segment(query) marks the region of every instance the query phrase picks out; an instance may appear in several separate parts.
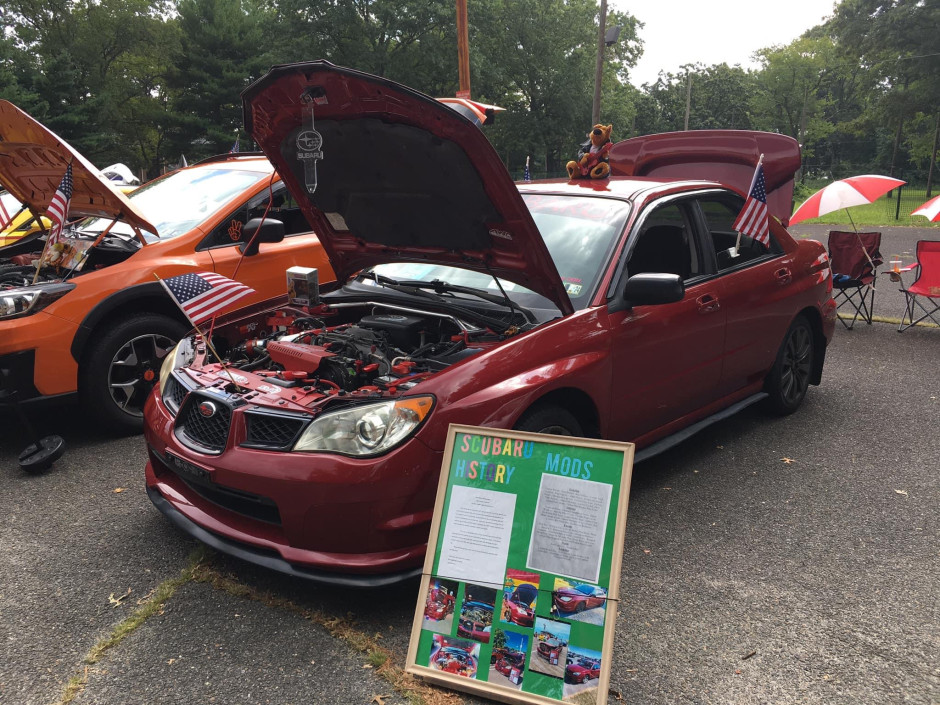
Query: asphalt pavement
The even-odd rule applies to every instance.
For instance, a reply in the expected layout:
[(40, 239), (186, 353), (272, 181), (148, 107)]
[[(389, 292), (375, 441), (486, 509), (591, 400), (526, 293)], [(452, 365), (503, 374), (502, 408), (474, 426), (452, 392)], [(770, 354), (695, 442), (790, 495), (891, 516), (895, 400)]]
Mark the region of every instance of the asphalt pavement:
[[(772, 418), (753, 408), (708, 429), (682, 445), (634, 468), (609, 700), (636, 703), (940, 703), (940, 441), (940, 381), (936, 375), (940, 329), (916, 328), (899, 334), (891, 323), (877, 323), (850, 331), (837, 327), (821, 387), (812, 388), (802, 409), (790, 418)], [(198, 548), (152, 508), (143, 490), (144, 445), (139, 437), (108, 439), (72, 406), (55, 405), (32, 411), (37, 422), (66, 436), (68, 451), (52, 470), (38, 477), (21, 474), (15, 456), (26, 440), (12, 415), (0, 411), (0, 702), (4, 705), (190, 703), (400, 704), (411, 689), (430, 703), (484, 702), (464, 696), (451, 700), (400, 675), (417, 598), (417, 582), (369, 591), (325, 587), (278, 575)], [(883, 253), (912, 255), (919, 237), (938, 239), (936, 230), (885, 229)], [(900, 317), (901, 297), (881, 286), (875, 315)], [(829, 227), (798, 226), (794, 232), (824, 240)]]

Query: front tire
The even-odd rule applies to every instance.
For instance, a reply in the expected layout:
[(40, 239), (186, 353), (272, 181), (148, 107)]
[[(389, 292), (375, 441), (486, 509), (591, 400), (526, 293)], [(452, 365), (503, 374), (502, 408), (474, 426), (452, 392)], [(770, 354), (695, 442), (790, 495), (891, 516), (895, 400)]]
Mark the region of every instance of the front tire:
[(94, 414), (105, 428), (116, 433), (139, 433), (142, 429), (144, 404), (158, 378), (163, 359), (186, 332), (188, 327), (171, 317), (154, 313), (141, 313), (119, 320), (103, 330), (84, 355), (80, 369), (79, 389), (82, 402), (87, 411)]
[(526, 431), (538, 433), (568, 436), (582, 436), (583, 432), (580, 424), (570, 412), (560, 407), (552, 405), (540, 405), (528, 410), (520, 419), (515, 426), (516, 430)]
[(789, 415), (796, 411), (802, 403), (809, 385), (816, 353), (814, 333), (811, 326), (805, 317), (801, 315), (794, 320), (789, 329), (778, 352), (774, 365), (765, 382), (765, 390), (769, 395), (766, 404), (769, 411), (778, 415)]

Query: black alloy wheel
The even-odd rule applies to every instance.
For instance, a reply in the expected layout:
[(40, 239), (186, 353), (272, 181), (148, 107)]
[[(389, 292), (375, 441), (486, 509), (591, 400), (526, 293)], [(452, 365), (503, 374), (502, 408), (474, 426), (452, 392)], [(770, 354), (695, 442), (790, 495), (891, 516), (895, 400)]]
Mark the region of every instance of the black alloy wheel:
[(765, 389), (769, 395), (767, 403), (771, 411), (780, 415), (787, 415), (796, 411), (803, 402), (810, 382), (815, 356), (815, 341), (812, 327), (803, 315), (797, 317), (791, 325), (778, 352), (777, 358), (765, 385)]

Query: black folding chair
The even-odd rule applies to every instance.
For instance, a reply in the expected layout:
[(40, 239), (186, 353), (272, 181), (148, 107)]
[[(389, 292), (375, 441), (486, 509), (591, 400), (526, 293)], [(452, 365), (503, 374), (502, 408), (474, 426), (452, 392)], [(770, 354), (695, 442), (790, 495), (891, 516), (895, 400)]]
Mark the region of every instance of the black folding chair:
[(881, 232), (862, 233), (838, 231), (830, 231), (828, 243), (833, 280), (834, 297), (838, 309), (848, 305), (855, 313), (850, 320), (840, 315), (839, 319), (847, 329), (853, 329), (855, 322), (861, 317), (868, 325), (872, 323), (875, 294), (875, 280), (877, 276), (877, 268), (884, 262), (880, 252)]

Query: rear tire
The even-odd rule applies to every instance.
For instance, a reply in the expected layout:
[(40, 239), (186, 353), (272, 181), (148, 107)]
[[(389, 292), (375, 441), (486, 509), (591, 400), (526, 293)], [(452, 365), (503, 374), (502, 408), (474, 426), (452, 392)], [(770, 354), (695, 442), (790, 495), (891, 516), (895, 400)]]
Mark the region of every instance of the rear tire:
[(141, 313), (117, 321), (98, 333), (94, 342), (85, 352), (79, 374), (79, 390), (82, 402), (87, 411), (99, 419), (103, 427), (115, 433), (128, 434), (141, 432), (143, 425), (143, 408), (147, 398), (159, 378), (160, 367), (165, 357), (187, 331), (187, 326), (170, 317), (154, 313)]
[(765, 382), (765, 391), (770, 395), (765, 403), (768, 410), (777, 415), (789, 415), (796, 411), (802, 403), (807, 391), (812, 373), (816, 353), (815, 348), (815, 340), (812, 327), (804, 316), (800, 315), (792, 323), (778, 352), (774, 365)]
[(580, 424), (572, 414), (563, 408), (552, 405), (540, 405), (530, 409), (521, 417), (515, 426), (515, 430), (527, 431), (537, 433), (570, 436), (583, 436), (583, 431)]

